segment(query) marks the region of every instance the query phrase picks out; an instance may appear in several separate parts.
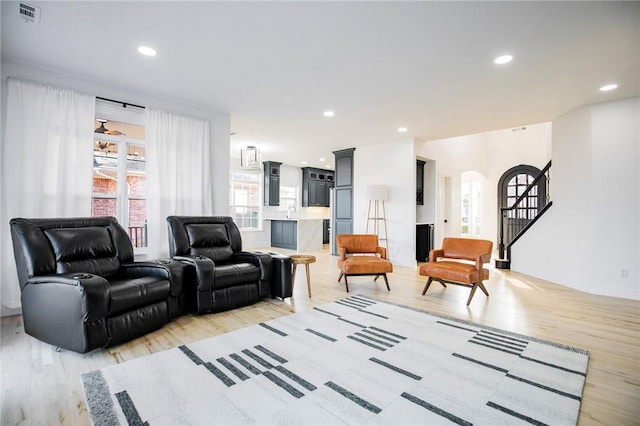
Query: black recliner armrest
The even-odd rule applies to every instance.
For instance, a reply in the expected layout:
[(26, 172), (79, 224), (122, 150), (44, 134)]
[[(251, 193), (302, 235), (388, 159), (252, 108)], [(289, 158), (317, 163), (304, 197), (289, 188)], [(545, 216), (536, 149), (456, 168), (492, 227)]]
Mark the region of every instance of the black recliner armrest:
[(47, 290), (51, 290), (51, 286), (73, 286), (77, 287), (77, 298), (70, 298), (68, 292), (64, 292), (64, 297), (61, 297), (49, 306), (55, 306), (55, 310), (64, 310), (66, 305), (75, 307), (80, 304), (83, 317), (82, 320), (86, 322), (102, 319), (107, 315), (109, 307), (109, 282), (104, 278), (93, 274), (85, 273), (66, 273), (68, 274), (38, 276), (34, 276), (27, 281), (23, 289), (23, 297), (29, 297), (29, 294), (39, 292), (38, 287), (43, 286), (47, 286)]
[(271, 276), (272, 272), (272, 257), (268, 253), (258, 252), (254, 252), (242, 251), (233, 253), (232, 258), (233, 259), (232, 263), (245, 262), (253, 264), (259, 268), (261, 272), (260, 280), (269, 280)]
[(122, 264), (122, 271), (126, 277), (132, 277), (153, 276), (157, 278), (163, 278), (169, 280), (171, 287), (171, 296), (179, 296), (183, 291), (183, 266), (179, 261), (170, 259), (157, 259), (159, 260), (142, 261)]
[(198, 291), (210, 291), (213, 287), (215, 263), (211, 259), (204, 256), (194, 255), (196, 256), (174, 256), (173, 259), (194, 267), (196, 278), (196, 287)]

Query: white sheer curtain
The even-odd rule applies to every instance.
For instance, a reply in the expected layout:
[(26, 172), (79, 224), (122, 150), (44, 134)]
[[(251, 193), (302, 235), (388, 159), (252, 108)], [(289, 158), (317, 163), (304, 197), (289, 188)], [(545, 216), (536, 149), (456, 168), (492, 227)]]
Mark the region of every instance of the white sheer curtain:
[(211, 153), (208, 122), (149, 108), (145, 109), (145, 141), (147, 149), (147, 190), (148, 254), (151, 259), (169, 256), (166, 217), (170, 215), (212, 215)]
[(0, 151), (0, 160), (2, 167), (0, 173), (0, 242), (1, 246), (0, 265), (1, 300), (3, 306), (10, 308), (20, 308), (20, 293), (17, 279), (9, 226), (10, 219), (14, 217), (60, 217), (87, 216), (91, 215), (93, 135), (95, 116), (95, 97), (77, 93), (68, 90), (44, 86), (9, 78), (8, 83), (6, 120), (5, 132)]

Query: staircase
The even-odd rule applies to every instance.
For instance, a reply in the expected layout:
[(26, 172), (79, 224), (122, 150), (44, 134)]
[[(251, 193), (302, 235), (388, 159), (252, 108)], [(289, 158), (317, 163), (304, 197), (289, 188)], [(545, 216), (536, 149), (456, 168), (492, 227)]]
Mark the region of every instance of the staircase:
[(552, 203), (550, 196), (550, 171), (552, 163), (551, 160), (518, 198), (512, 206), (500, 208), (500, 235), (498, 247), (499, 257), (495, 262), (496, 268), (503, 269), (510, 269), (511, 255), (511, 248), (516, 241), (551, 207)]

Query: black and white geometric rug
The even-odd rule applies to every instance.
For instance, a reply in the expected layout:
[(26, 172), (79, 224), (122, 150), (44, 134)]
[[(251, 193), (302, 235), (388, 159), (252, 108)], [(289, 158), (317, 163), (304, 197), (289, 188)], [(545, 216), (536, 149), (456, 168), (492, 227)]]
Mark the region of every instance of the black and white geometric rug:
[(325, 425), (352, 424), (356, 425), (519, 424), (573, 425), (577, 423), (589, 356), (587, 351), (396, 305), (362, 296), (354, 296), (326, 305), (85, 374), (82, 378), (91, 418), (95, 425), (158, 424), (226, 425), (241, 424), (298, 425), (316, 424)]

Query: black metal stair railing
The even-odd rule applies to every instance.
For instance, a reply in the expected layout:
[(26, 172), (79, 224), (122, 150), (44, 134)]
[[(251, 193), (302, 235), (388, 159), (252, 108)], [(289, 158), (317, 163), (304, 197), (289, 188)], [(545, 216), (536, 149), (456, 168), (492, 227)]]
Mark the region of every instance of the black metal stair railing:
[(511, 256), (511, 247), (538, 219), (552, 204), (550, 193), (550, 171), (552, 162), (550, 160), (539, 174), (529, 185), (517, 199), (512, 206), (501, 208), (500, 235), (500, 239), (498, 247), (499, 253), (499, 258), (496, 262), (496, 266), (501, 268), (508, 269), (510, 264)]

